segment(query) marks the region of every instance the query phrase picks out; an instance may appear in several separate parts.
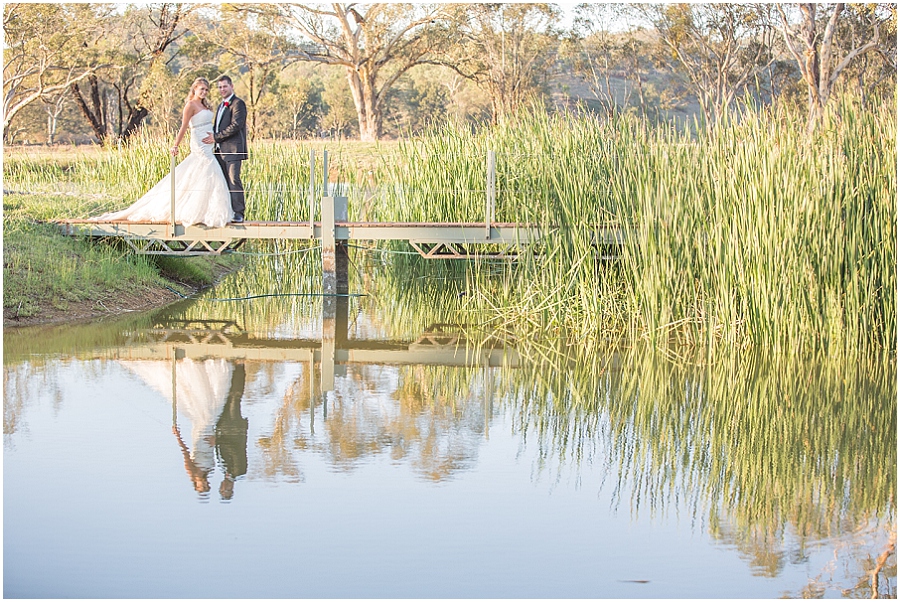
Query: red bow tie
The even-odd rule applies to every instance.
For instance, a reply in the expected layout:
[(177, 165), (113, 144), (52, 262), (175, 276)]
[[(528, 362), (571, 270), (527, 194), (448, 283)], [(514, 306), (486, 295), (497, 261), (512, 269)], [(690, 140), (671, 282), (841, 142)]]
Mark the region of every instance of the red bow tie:
[(224, 101), (223, 104), (225, 108), (229, 107), (229, 103), (228, 101)]

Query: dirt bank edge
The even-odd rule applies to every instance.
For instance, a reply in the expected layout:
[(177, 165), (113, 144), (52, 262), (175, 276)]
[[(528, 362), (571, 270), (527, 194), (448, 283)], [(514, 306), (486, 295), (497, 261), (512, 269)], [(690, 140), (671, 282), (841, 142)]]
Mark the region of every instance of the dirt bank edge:
[(226, 265), (216, 263), (212, 267), (214, 274), (213, 284), (168, 280), (169, 284), (182, 290), (182, 295), (163, 285), (145, 286), (129, 293), (120, 292), (101, 298), (66, 302), (65, 307), (56, 307), (48, 303), (43, 305), (35, 315), (27, 316), (18, 316), (15, 309), (4, 307), (3, 318), (3, 329), (82, 322), (134, 312), (148, 311), (162, 308), (215, 285), (225, 276), (243, 267), (243, 263)]

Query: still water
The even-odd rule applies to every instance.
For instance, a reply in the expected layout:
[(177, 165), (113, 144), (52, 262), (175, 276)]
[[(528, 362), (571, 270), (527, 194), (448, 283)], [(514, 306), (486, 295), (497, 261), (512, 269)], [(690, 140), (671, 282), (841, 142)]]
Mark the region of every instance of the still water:
[(463, 323), (447, 297), (409, 292), (435, 287), (369, 283), (367, 296), (336, 300), (300, 296), (221, 301), (273, 288), (243, 272), (201, 298), (148, 314), (79, 326), (10, 330), (4, 332), (4, 596), (50, 598), (483, 597), (675, 598), (679, 597), (896, 596), (896, 555), (878, 563), (896, 534), (896, 375), (893, 363), (751, 356), (679, 357), (647, 349), (517, 339), (508, 333)]

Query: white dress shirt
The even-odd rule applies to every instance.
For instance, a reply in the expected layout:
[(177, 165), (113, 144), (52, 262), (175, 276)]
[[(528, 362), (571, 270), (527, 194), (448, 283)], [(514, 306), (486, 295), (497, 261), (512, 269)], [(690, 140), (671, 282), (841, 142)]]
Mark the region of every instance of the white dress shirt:
[(223, 104), (221, 109), (217, 113), (216, 118), (215, 131), (218, 132), (219, 130), (219, 126), (224, 110), (224, 103), (230, 103), (234, 97), (234, 93), (227, 98), (223, 100)]

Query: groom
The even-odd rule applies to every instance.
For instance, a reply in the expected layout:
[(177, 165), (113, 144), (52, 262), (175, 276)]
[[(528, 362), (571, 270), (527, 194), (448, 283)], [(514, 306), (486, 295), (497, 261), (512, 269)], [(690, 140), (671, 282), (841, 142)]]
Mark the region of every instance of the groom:
[(223, 171), (229, 188), (234, 216), (231, 222), (238, 223), (244, 222), (245, 204), (244, 191), (240, 176), (242, 161), (248, 160), (246, 125), (247, 110), (244, 101), (234, 95), (233, 84), (230, 76), (222, 75), (217, 81), (217, 87), (223, 101), (217, 108), (214, 120), (214, 132), (210, 132), (202, 141), (207, 144), (215, 143), (215, 155)]

